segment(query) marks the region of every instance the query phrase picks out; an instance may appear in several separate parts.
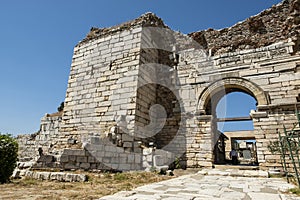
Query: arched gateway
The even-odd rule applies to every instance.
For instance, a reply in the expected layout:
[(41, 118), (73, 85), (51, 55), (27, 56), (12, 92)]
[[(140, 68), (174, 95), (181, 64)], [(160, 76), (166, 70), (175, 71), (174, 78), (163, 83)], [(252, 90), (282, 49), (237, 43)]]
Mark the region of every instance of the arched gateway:
[[(253, 97), (257, 101), (256, 105), (269, 105), (269, 98), (267, 92), (265, 92), (256, 84), (244, 78), (236, 77), (229, 77), (219, 80), (215, 81), (203, 90), (198, 101), (197, 112), (206, 115), (211, 115), (212, 119), (211, 125), (212, 145), (213, 157), (212, 159), (213, 163), (222, 164), (228, 163), (230, 158), (228, 153), (234, 148), (241, 155), (240, 160), (247, 160), (247, 163), (252, 164), (257, 163), (256, 144), (256, 140), (255, 136), (254, 131), (238, 131), (227, 133), (221, 133), (218, 129), (218, 122), (234, 122), (247, 121), (252, 120), (249, 109), (249, 116), (246, 116), (227, 119), (220, 119), (217, 117), (216, 108), (220, 100), (228, 94), (234, 92), (240, 92), (245, 93)], [(250, 141), (255, 141), (253, 142), (248, 142), (250, 147), (239, 148), (239, 144), (234, 144), (234, 141), (242, 140), (243, 142)], [(243, 152), (249, 154), (249, 158), (245, 159), (244, 158)], [(228, 108), (224, 107), (224, 112), (226, 112)], [(240, 107), (237, 104), (236, 107)]]
[(197, 107), (197, 111), (201, 113), (207, 114), (206, 110), (210, 109), (212, 101), (218, 102), (224, 95), (228, 93), (237, 91), (246, 93), (253, 97), (257, 100), (257, 104), (260, 105), (269, 105), (270, 102), (268, 94), (258, 85), (244, 78), (238, 77), (229, 77), (219, 80), (215, 81), (208, 86), (203, 91), (200, 95)]

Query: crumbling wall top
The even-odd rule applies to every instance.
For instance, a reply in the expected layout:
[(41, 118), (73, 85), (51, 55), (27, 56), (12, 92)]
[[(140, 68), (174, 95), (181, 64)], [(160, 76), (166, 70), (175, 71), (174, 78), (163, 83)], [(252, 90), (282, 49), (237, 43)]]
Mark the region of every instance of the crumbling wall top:
[(63, 115), (63, 111), (59, 111), (54, 113), (48, 114), (46, 114), (46, 117), (61, 117)]
[(106, 28), (100, 28), (92, 27), (90, 31), (87, 35), (85, 39), (84, 39), (79, 43), (83, 43), (96, 38), (101, 37), (108, 35), (125, 30), (128, 30), (134, 27), (139, 27), (137, 26), (146, 27), (157, 27), (168, 28), (164, 23), (162, 19), (156, 16), (154, 13), (149, 12), (144, 14), (138, 18), (135, 19), (118, 25)]
[[(205, 50), (211, 50), (212, 55), (217, 55), (225, 53), (249, 49), (254, 49), (270, 45), (271, 44), (282, 41), (286, 41), (291, 38), (295, 45), (295, 51), (300, 51), (300, 0), (283, 0), (280, 4), (274, 5), (270, 8), (231, 27), (219, 30), (211, 29), (204, 30), (188, 34), (191, 38), (198, 42)], [(138, 18), (119, 25), (106, 28), (98, 28), (92, 27), (86, 38), (82, 40), (79, 44), (81, 44), (96, 38), (106, 36), (118, 32), (131, 29), (134, 27), (156, 27), (169, 28), (164, 24), (163, 20), (154, 14), (149, 12), (144, 14)]]
[(202, 31), (190, 33), (189, 36), (190, 36), (199, 43), (207, 50), (211, 50), (214, 55), (248, 49), (253, 49), (263, 47), (277, 42), (286, 40), (290, 38), (296, 43), (295, 50), (299, 52), (300, 30), (300, 0), (283, 0), (281, 3), (277, 4), (255, 16), (253, 16), (242, 22), (240, 22), (230, 28), (226, 28), (219, 30), (210, 29)]

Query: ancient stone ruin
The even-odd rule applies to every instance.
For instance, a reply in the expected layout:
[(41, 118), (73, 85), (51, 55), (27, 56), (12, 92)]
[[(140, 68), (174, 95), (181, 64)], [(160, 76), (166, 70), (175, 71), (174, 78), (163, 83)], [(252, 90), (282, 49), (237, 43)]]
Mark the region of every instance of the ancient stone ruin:
[(243, 137), (256, 139), (256, 161), (261, 169), (281, 167), (279, 155), (272, 155), (268, 148), (269, 142), (278, 139), (277, 131), (282, 131), (284, 123), (287, 128), (292, 128), (297, 121), (295, 110), (300, 108), (300, 11), (299, 0), (285, 0), (279, 4), (229, 28), (218, 30), (210, 29), (185, 35), (174, 31), (165, 25), (162, 19), (151, 13), (147, 13), (132, 21), (109, 28), (92, 28), (85, 38), (75, 46), (64, 104), (64, 108), (62, 112), (47, 115), (42, 118), (40, 131), (36, 134), (19, 136), (20, 150), (20, 160), (36, 160), (35, 167), (40, 168), (82, 169), (87, 170), (99, 169), (116, 170), (148, 170), (152, 167), (160, 168), (178, 164), (182, 167), (211, 167), (215, 163), (223, 163), (226, 151), (219, 146), (226, 137), (217, 130), (217, 123), (221, 120), (216, 117), (216, 106), (222, 97), (229, 93), (237, 91), (249, 94), (257, 100), (257, 106), (247, 118), (253, 122), (254, 130), (245, 132)]

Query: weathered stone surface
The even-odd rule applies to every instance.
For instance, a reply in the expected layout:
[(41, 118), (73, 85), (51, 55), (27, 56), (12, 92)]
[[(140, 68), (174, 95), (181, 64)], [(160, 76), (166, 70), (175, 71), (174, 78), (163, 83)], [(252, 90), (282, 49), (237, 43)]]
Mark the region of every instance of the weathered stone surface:
[(17, 169), (16, 168), (13, 172), (12, 176), (11, 177), (15, 179), (21, 178), (20, 173), (21, 175), (21, 171)]
[(87, 170), (90, 169), (90, 163), (81, 163), (80, 166), (80, 168)]
[(41, 172), (27, 171), (25, 175), (27, 177), (40, 180), (54, 180), (64, 182), (83, 182), (87, 181), (87, 176), (83, 174), (75, 174), (59, 172)]
[(219, 30), (210, 29), (203, 31), (191, 33), (191, 37), (200, 43), (207, 50), (211, 49), (214, 54), (221, 54), (227, 52), (232, 52), (240, 50), (257, 48), (266, 46), (270, 44), (290, 38), (298, 42), (299, 40), (299, 23), (296, 19), (299, 14), (299, 10), (295, 7), (297, 0), (291, 1), (283, 1), (279, 4), (274, 6), (271, 8), (264, 11), (258, 15), (251, 17), (243, 22), (237, 24), (232, 27)]
[(237, 171), (237, 176), (232, 176), (225, 171), (209, 170), (205, 170), (195, 174), (186, 175), (169, 180), (138, 187), (132, 191), (122, 191), (112, 195), (103, 197), (98, 200), (115, 200), (122, 199), (126, 200), (135, 199), (155, 199), (153, 200), (166, 199), (170, 200), (193, 199), (197, 200), (204, 199), (251, 199), (274, 199), (278, 199), (294, 200), (300, 198), (285, 191), (295, 186), (287, 183), (281, 179), (261, 177), (257, 178), (243, 176), (245, 170)]
[(37, 161), (39, 164), (39, 162), (44, 163), (50, 163), (54, 161), (54, 156), (50, 155), (42, 155), (42, 157), (41, 155)]

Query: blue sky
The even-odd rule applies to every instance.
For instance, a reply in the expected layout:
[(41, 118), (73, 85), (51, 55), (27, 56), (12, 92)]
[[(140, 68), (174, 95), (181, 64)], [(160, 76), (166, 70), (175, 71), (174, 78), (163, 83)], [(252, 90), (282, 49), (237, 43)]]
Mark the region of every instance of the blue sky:
[(35, 132), (39, 129), (40, 119), (45, 113), (53, 113), (64, 99), (74, 46), (85, 37), (91, 27), (106, 27), (118, 24), (138, 17), (142, 14), (150, 11), (155, 13), (164, 20), (167, 25), (176, 30), (186, 33), (210, 28), (219, 29), (231, 26), (280, 2), (280, 0), (215, 0), (211, 1), (191, 0), (169, 0), (132, 0), (128, 1), (122, 0), (103, 1), (99, 0), (53, 0), (49, 1), (41, 0), (2, 0), (0, 8), (0, 23), (1, 27), (0, 38), (0, 132), (14, 134)]
[[(220, 118), (224, 118), (245, 117), (249, 116), (251, 110), (255, 110), (256, 108), (256, 99), (251, 96), (245, 93), (239, 92), (232, 92), (223, 97), (219, 102), (216, 109), (217, 111), (217, 117)], [(239, 121), (237, 122), (219, 122), (218, 125), (218, 130), (222, 131), (223, 132), (227, 131), (246, 130), (253, 130), (253, 122), (251, 121)]]

